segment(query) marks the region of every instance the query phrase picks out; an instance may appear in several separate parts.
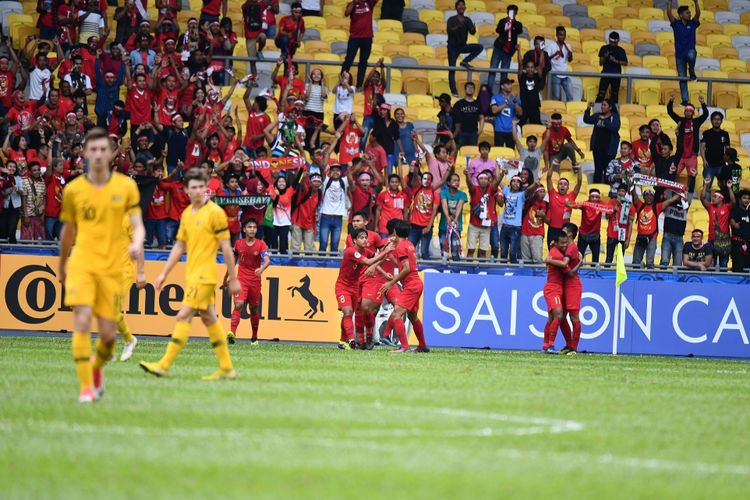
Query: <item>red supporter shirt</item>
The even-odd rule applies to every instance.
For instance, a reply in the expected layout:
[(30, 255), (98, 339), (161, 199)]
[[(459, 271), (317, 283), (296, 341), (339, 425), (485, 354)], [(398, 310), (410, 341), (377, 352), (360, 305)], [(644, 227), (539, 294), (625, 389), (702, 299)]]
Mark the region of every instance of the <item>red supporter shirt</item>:
[(580, 234), (588, 235), (593, 234), (599, 234), (601, 227), (602, 213), (590, 207), (581, 207), (582, 216), (580, 228)]
[(532, 236), (544, 236), (544, 222), (542, 218), (537, 217), (537, 211), (541, 210), (545, 215), (548, 211), (547, 204), (544, 200), (537, 199), (528, 209), (523, 219), (521, 230), (521, 235)]
[(146, 89), (141, 93), (135, 86), (127, 92), (126, 108), (130, 115), (131, 128), (136, 129), (142, 122), (148, 122), (152, 120), (152, 98), (150, 90)]
[(389, 190), (384, 190), (379, 193), (376, 202), (376, 206), (381, 206), (381, 211), (377, 230), (381, 233), (386, 234), (387, 230), (386, 226), (389, 220), (394, 219), (403, 219), (404, 211), (406, 204), (406, 196), (402, 191), (398, 191), (394, 194)]
[[(607, 237), (617, 240), (619, 236), (618, 232), (619, 226), (618, 220), (619, 221), (621, 209), (621, 205), (618, 207), (616, 199), (610, 199), (609, 203), (613, 208), (613, 213), (608, 216)], [(629, 219), (633, 218), (633, 211), (635, 210), (635, 206), (631, 205)], [(627, 225), (630, 225), (630, 220), (629, 220)]]
[[(266, 203), (258, 205), (244, 205), (241, 216), (241, 223), (243, 226), (245, 222), (250, 219), (255, 219), (258, 225), (262, 225), (267, 207)], [(265, 195), (265, 189), (257, 178), (253, 177), (244, 182), (244, 186), (249, 195), (253, 196), (258, 195)]]
[[(300, 97), (300, 98), (304, 98), (305, 90), (305, 81), (298, 78), (295, 78), (292, 82), (292, 87), (290, 93)], [(277, 82), (280, 88), (280, 92), (279, 97), (280, 98), (286, 86), (289, 79), (286, 75), (277, 77)]]
[(235, 242), (234, 251), (237, 256), (238, 270), (238, 278), (243, 281), (248, 281), (260, 283), (262, 278), (255, 273), (256, 269), (260, 268), (264, 259), (268, 253), (268, 248), (264, 240), (256, 239), (249, 245), (245, 239), (240, 239)]
[[(497, 214), (494, 194), (492, 186), (488, 185), (484, 190), (477, 186), (473, 187), (471, 191), (471, 205), (470, 224), (479, 227), (490, 227), (497, 223)], [(475, 208), (481, 206), (479, 215), (476, 213)]]
[(297, 33), (301, 38), (304, 34), (305, 28), (304, 18), (300, 18), (297, 22), (294, 21), (291, 15), (280, 18), (278, 29), (278, 33), (281, 34), (281, 32), (290, 33), (289, 40), (290, 45), (297, 42)]
[(416, 251), (414, 245), (407, 239), (402, 239), (398, 243), (393, 251), (394, 256), (398, 263), (400, 269), (403, 267), (402, 262), (406, 261), (409, 265), (409, 272), (401, 281), (405, 289), (415, 285), (421, 285), (421, 280), (419, 276), (417, 262)]
[(203, 0), (203, 6), (200, 12), (214, 16), (218, 16), (221, 14), (222, 0)]
[(564, 195), (560, 194), (554, 187), (549, 193), (549, 216), (550, 220), (549, 227), (557, 229), (561, 229), (564, 224), (570, 220), (571, 208), (566, 207), (566, 202), (575, 203), (576, 196), (572, 191)]
[(694, 120), (690, 119), (684, 121), (684, 130), (683, 143), (682, 158), (691, 158), (696, 156), (696, 153), (694, 151), (694, 135), (696, 132), (694, 129)]
[(352, 124), (347, 124), (342, 131), (341, 143), (339, 155), (339, 159), (340, 163), (349, 163), (354, 158), (360, 155), (360, 142), (362, 135), (359, 128), (351, 125)]
[[(250, 113), (247, 120), (246, 133), (243, 144), (245, 146), (252, 149), (257, 149), (263, 147), (265, 143), (263, 131), (271, 122), (269, 116), (265, 113), (260, 112), (258, 113)], [(256, 135), (261, 136), (256, 139), (251, 139), (251, 137)]]
[(373, 9), (379, 0), (356, 0), (353, 5), (353, 9), (351, 13), (350, 32), (350, 38), (356, 39), (367, 38), (373, 38), (372, 20), (373, 16)]
[(192, 140), (188, 140), (186, 147), (185, 168), (188, 169), (192, 167), (197, 166), (200, 162), (203, 156), (203, 146), (201, 140), (194, 140), (190, 139)]
[(46, 192), (45, 215), (49, 217), (59, 217), (61, 209), (62, 195), (62, 191), (65, 184), (65, 180), (63, 176), (59, 176), (53, 173), (50, 175), (45, 177), (46, 188)]
[[(320, 190), (308, 195), (310, 188), (309, 180), (306, 179), (304, 183), (299, 186), (297, 194), (297, 204), (292, 213), (292, 223), (301, 228), (307, 230), (313, 229), (315, 226), (316, 212), (320, 197)], [(304, 200), (301, 204), (298, 200)]]
[(375, 195), (373, 190), (371, 187), (364, 191), (359, 185), (355, 185), (351, 192), (351, 203), (352, 205), (349, 218), (350, 222), (354, 212), (363, 210), (371, 214), (373, 210), (375, 201)]
[(644, 141), (640, 139), (632, 143), (633, 158), (638, 162), (641, 168), (650, 168), (653, 164), (653, 159), (651, 155), (650, 145), (650, 141)]
[(363, 252), (356, 246), (346, 247), (341, 261), (339, 273), (336, 283), (336, 287), (341, 286), (353, 290), (358, 290), (362, 273), (366, 270), (367, 266), (365, 262), (367, 258)]
[(372, 115), (372, 106), (371, 99), (374, 99), (374, 94), (384, 94), (385, 88), (381, 83), (376, 86), (370, 85), (366, 85), (364, 89), (364, 116), (366, 117)]
[(658, 232), (658, 217), (663, 209), (663, 204), (659, 203), (648, 205), (639, 201), (632, 207), (636, 210), (638, 221), (638, 235), (645, 236), (649, 236)]
[[(227, 216), (228, 224), (230, 233), (235, 234), (239, 234), (241, 231), (241, 227), (239, 219), (240, 210), (240, 206), (236, 204), (222, 206)], [(237, 189), (233, 194), (229, 189), (220, 189), (216, 195), (224, 197), (241, 196), (241, 190)]]
[(548, 147), (548, 151), (550, 155), (558, 154), (566, 141), (572, 139), (572, 136), (570, 132), (566, 127), (562, 126), (557, 130), (551, 128), (543, 134), (542, 140), (549, 135)]
[(160, 88), (157, 100), (160, 107), (159, 112), (159, 123), (164, 126), (172, 126), (172, 116), (179, 111), (178, 107), (179, 99), (179, 92), (176, 88), (170, 91), (166, 86)]
[(6, 108), (10, 108), (12, 104), (12, 94), (15, 87), (15, 74), (10, 71), (0, 71), (0, 103)]
[(182, 182), (178, 181), (169, 182), (163, 183), (163, 187), (169, 191), (170, 195), (169, 213), (168, 218), (174, 220), (179, 221), (182, 213), (190, 204), (189, 197)]
[(420, 187), (415, 191), (412, 202), (412, 208), (410, 216), (410, 222), (415, 225), (425, 227), (429, 225), (432, 218), (433, 208), (439, 205), (440, 201), (440, 197), (439, 192), (430, 188)]
[[(547, 269), (547, 283), (562, 286), (564, 281), (564, 269), (559, 267), (548, 264)], [(564, 257), (563, 253), (554, 244), (549, 251), (549, 258), (562, 261)]]
[(162, 185), (164, 183), (159, 183), (155, 188), (152, 198), (149, 204), (145, 218), (151, 220), (162, 220), (168, 218), (168, 209), (166, 201), (166, 191)]
[(720, 230), (725, 233), (729, 233), (729, 223), (731, 215), (732, 206), (728, 204), (724, 204), (719, 207), (711, 204), (706, 208), (709, 216), (708, 237), (709, 241), (715, 241), (716, 222), (718, 217), (719, 226)]

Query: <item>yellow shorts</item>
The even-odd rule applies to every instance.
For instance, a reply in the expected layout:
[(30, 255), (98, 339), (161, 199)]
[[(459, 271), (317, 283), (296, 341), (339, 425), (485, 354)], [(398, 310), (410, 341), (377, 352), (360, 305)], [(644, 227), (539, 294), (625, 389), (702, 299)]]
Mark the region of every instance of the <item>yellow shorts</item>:
[(129, 295), (132, 286), (135, 281), (135, 276), (127, 272), (126, 271), (121, 280), (121, 293), (122, 297), (121, 306), (125, 308), (125, 302)]
[(211, 305), (215, 304), (215, 293), (216, 285), (212, 284), (188, 284), (186, 287), (183, 305), (198, 311), (206, 311)]
[(80, 270), (70, 269), (67, 274), (65, 285), (65, 305), (69, 307), (80, 306), (91, 306), (95, 316), (116, 322), (121, 309), (122, 295), (121, 276), (104, 275)]

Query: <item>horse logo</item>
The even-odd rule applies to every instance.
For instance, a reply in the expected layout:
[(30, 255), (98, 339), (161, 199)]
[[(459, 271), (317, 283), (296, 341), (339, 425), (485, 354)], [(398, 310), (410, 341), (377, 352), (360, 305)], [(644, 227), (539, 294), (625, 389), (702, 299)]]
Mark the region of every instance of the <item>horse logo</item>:
[(311, 291), (310, 286), (310, 279), (309, 275), (306, 275), (300, 279), (300, 286), (296, 286), (288, 287), (287, 290), (291, 292), (291, 296), (294, 297), (296, 291), (304, 299), (306, 300), (310, 309), (303, 315), (309, 319), (313, 319), (318, 312), (324, 312), (324, 306), (322, 300), (318, 299)]

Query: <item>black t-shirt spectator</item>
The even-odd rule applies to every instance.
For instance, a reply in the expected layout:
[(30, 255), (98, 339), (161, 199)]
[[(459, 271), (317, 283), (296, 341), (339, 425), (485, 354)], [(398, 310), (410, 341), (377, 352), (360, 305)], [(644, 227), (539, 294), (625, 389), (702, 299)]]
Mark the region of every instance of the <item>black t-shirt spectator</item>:
[(656, 157), (654, 162), (655, 172), (655, 176), (661, 179), (672, 180), (676, 180), (677, 174), (676, 172), (671, 174), (669, 172), (672, 165), (677, 166), (678, 162), (677, 156), (672, 156), (665, 158), (661, 156)]
[(627, 61), (627, 55), (623, 48), (615, 45), (608, 44), (601, 47), (599, 53), (599, 58), (604, 57), (605, 59), (602, 68), (602, 73), (621, 73), (623, 69), (621, 65), (610, 60), (608, 55), (613, 55), (617, 61)]
[(471, 101), (465, 99), (461, 99), (455, 103), (452, 109), (453, 125), (460, 124), (462, 133), (478, 133), (478, 124), (480, 113), (479, 103), (475, 100)]
[(732, 188), (736, 197), (740, 189), (740, 185), (742, 173), (742, 168), (738, 163), (726, 164), (722, 163), (722, 167), (717, 177), (719, 184), (719, 188), (722, 194), (725, 198), (725, 200), (729, 200), (729, 191), (726, 182), (731, 179), (732, 182)]
[[(463, 48), (467, 43), (468, 36), (470, 31), (473, 31), (474, 25), (470, 18), (464, 16), (464, 22), (460, 23), (457, 15), (456, 15), (449, 18), (447, 22), (448, 39), (447, 43), (448, 47), (457, 48)], [(457, 27), (455, 31), (452, 30)]]
[(738, 203), (732, 210), (731, 219), (739, 224), (739, 229), (732, 228), (732, 237), (738, 237), (746, 241), (750, 241), (750, 209), (743, 209)]
[[(677, 202), (663, 209), (665, 215), (663, 229), (664, 233), (668, 233), (674, 235), (683, 236), (685, 232), (687, 221), (687, 209), (683, 208), (682, 202)], [(667, 189), (664, 194), (664, 198), (667, 199), (678, 193), (672, 189)]]
[(544, 80), (536, 74), (531, 77), (525, 74), (519, 75), (519, 85), (521, 102), (524, 109), (533, 108), (538, 109), (541, 105), (539, 94), (543, 86)]
[(375, 123), (373, 129), (373, 133), (378, 142), (389, 155), (394, 153), (396, 146), (396, 140), (399, 139), (399, 127), (395, 120), (391, 120), (389, 125), (386, 125), (385, 120), (378, 116), (375, 116)]
[(550, 57), (546, 51), (542, 50), (538, 53), (533, 49), (526, 52), (523, 57), (522, 62), (522, 70), (528, 62), (533, 62), (536, 67), (540, 67), (543, 59), (544, 62), (544, 76), (549, 72), (551, 68)]
[(715, 131), (713, 128), (703, 132), (701, 142), (705, 144), (705, 155), (708, 166), (720, 166), (724, 165), (724, 152), (725, 148), (730, 146), (730, 138), (728, 133), (724, 130)]
[(696, 262), (705, 262), (707, 257), (712, 256), (714, 252), (711, 244), (707, 242), (703, 243), (702, 247), (696, 248), (693, 246), (692, 242), (685, 242), (683, 249), (683, 255), (688, 255), (691, 261)]

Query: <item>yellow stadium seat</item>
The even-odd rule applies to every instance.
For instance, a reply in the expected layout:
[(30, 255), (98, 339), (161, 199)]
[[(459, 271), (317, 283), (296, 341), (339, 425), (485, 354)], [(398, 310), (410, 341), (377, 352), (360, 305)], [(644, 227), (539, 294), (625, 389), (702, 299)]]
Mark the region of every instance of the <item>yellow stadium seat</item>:
[[(419, 11), (419, 20), (427, 24), (439, 22), (445, 24), (444, 16), (442, 11), (434, 9), (425, 9)], [(432, 33), (432, 30), (429, 31)]]
[(641, 31), (648, 32), (648, 25), (647, 21), (642, 20), (636, 17), (633, 18), (629, 17), (624, 17), (622, 23), (622, 29), (632, 32)]
[(434, 5), (435, 3), (435, 8), (442, 11), (454, 9), (454, 1), (452, 0), (435, 0)]
[[(519, 7), (519, 13), (523, 13), (525, 15), (526, 13), (533, 14), (537, 14), (537, 7), (536, 3), (528, 2), (519, 2), (515, 4)], [(512, 1), (507, 3), (513, 3)]]
[(341, 29), (327, 29), (320, 31), (321, 40), (325, 40), (329, 43), (338, 42), (343, 42), (348, 41), (348, 33)]
[(490, 158), (515, 158), (516, 154), (514, 150), (510, 148), (504, 147), (491, 147), (489, 155)]
[(400, 43), (405, 46), (414, 45), (425, 45), (425, 36), (420, 33), (400, 33)]
[(660, 47), (666, 44), (674, 44), (674, 36), (672, 32), (659, 32), (655, 34), (657, 41)]
[(305, 22), (305, 27), (308, 28), (316, 29), (320, 31), (328, 28), (328, 27), (325, 17), (314, 16), (306, 16), (304, 20)]
[(386, 20), (377, 20), (377, 32), (381, 33), (384, 32), (403, 33), (403, 26), (401, 21), (393, 20)]
[(636, 117), (645, 116), (645, 106), (638, 104), (619, 104), (619, 112), (621, 116), (626, 117)]
[(639, 10), (639, 18), (647, 21), (650, 20), (665, 20), (665, 12), (664, 10), (651, 7), (641, 7)]
[(523, 18), (523, 25), (530, 27), (542, 27), (547, 25), (547, 21), (545, 16), (541, 15), (531, 14), (524, 14)]
[(746, 67), (746, 63), (739, 59), (725, 59), (720, 61), (720, 66), (722, 71), (728, 71), (726, 72), (737, 71), (743, 71)]
[(565, 104), (561, 101), (553, 100), (544, 100), (541, 104), (540, 110), (541, 112), (549, 115), (553, 113), (566, 113), (567, 109)]
[(602, 30), (613, 29), (618, 30), (622, 29), (622, 20), (617, 18), (603, 18), (598, 20), (597, 21), (597, 27)]
[(613, 7), (613, 16), (623, 20), (623, 28), (632, 31), (645, 31), (647, 28), (647, 24), (645, 21), (643, 22), (646, 27), (645, 29), (640, 29), (632, 30), (628, 27), (625, 26), (625, 22), (629, 20), (637, 20), (639, 14), (638, 10), (632, 7), (626, 5), (624, 6), (617, 6)]
[[(720, 34), (706, 34), (706, 40), (708, 47), (732, 47), (732, 41), (730, 35)], [(747, 32), (747, 29), (744, 31)]]
[(425, 57), (435, 57), (435, 48), (425, 45), (420, 46), (418, 45), (413, 46), (409, 46), (409, 56), (419, 60)]
[(703, 0), (702, 5), (702, 9), (713, 11), (717, 11), (728, 10), (728, 4), (727, 0)]
[(392, 44), (401, 44), (400, 34), (395, 32), (381, 32), (379, 31), (374, 33), (374, 41), (381, 44), (385, 45)]
[(305, 53), (309, 54), (324, 53), (330, 53), (330, 44), (327, 42), (315, 40), (308, 40), (303, 42), (302, 49)]
[[(418, 108), (422, 108), (426, 107), (430, 109), (434, 109), (436, 100), (432, 96), (425, 94), (413, 94), (407, 95), (407, 106), (414, 109)], [(429, 77), (429, 72), (424, 72), (427, 73), (424, 77)]]
[(566, 104), (566, 110), (568, 114), (575, 115), (583, 115), (587, 107), (587, 103), (580, 101), (568, 101)]
[(668, 61), (666, 57), (662, 56), (650, 55), (645, 55), (642, 59), (643, 66), (649, 69), (657, 68), (662, 67), (668, 67)]
[(591, 56), (597, 56), (596, 62), (599, 63), (598, 54), (600, 49), (604, 44), (599, 40), (591, 39), (582, 42), (582, 52)]
[(723, 59), (737, 59), (738, 55), (737, 50), (733, 47), (717, 47), (713, 49), (713, 57), (720, 60)]
[(383, 49), (383, 54), (391, 57), (402, 56), (409, 56), (409, 50), (407, 46), (399, 44), (387, 44)]
[(590, 141), (591, 136), (593, 132), (593, 127), (576, 127), (576, 138), (577, 142), (580, 142), (579, 146), (581, 146), (585, 143), (587, 146)]
[[(543, 125), (528, 124), (523, 126), (523, 136), (526, 137), (533, 135), (537, 136), (538, 139), (540, 139), (546, 131), (546, 127)], [(521, 141), (524, 142), (526, 141)]]
[(339, 5), (327, 5), (325, 8), (325, 14), (326, 18), (332, 18), (345, 19), (348, 24), (348, 19), (344, 16), (345, 6), (347, 4), (343, 4)]
[(398, 69), (391, 69), (391, 75), (389, 85), (389, 92), (394, 93), (402, 93), (403, 83), (402, 72)]
[(467, 156), (474, 157), (478, 157), (480, 153), (479, 152), (479, 148), (476, 146), (462, 146), (459, 150), (458, 155), (461, 159)]
[(437, 111), (433, 109), (425, 108), (416, 108), (415, 113), (416, 119), (420, 120), (431, 121), (436, 121)]
[(614, 16), (613, 6), (608, 5), (588, 5), (588, 16), (596, 20), (604, 18), (610, 18)]
[(13, 38), (13, 46), (16, 51), (22, 49), (26, 42), (27, 37), (31, 35), (37, 35), (39, 31), (36, 26), (22, 25), (15, 28), (17, 34), (15, 38)]
[(422, 70), (403, 70), (403, 79), (404, 89), (407, 94), (427, 94), (429, 90), (429, 84), (427, 72)]
[(748, 35), (748, 28), (746, 25), (734, 23), (728, 23), (723, 25), (722, 24), (723, 33), (728, 36), (739, 35)]
[(713, 34), (723, 34), (723, 29), (721, 25), (714, 23), (705, 23), (701, 22), (700, 30), (704, 35)]
[(546, 16), (551, 15), (558, 16), (562, 16), (563, 11), (561, 6), (557, 4), (553, 3), (549, 3), (545, 4), (541, 4), (537, 5), (537, 14)]
[(725, 116), (726, 120), (731, 121), (750, 121), (750, 109), (745, 109), (734, 108), (730, 109), (726, 109)]
[(709, 47), (708, 46), (696, 45), (696, 54), (698, 58), (709, 58), (713, 56), (713, 50)]
[(714, 106), (720, 107), (725, 109), (734, 108), (738, 105), (739, 96), (737, 86), (736, 84), (726, 83), (714, 83), (712, 90), (712, 97)]
[(576, 42), (580, 42), (580, 32), (577, 28), (567, 27), (566, 28), (566, 35), (567, 33), (566, 41), (569, 43), (574, 41)]
[(326, 11), (327, 17), (326, 16), (327, 25), (327, 29), (341, 29), (347, 31), (350, 26), (350, 22), (348, 18), (342, 17), (336, 17), (330, 16)]
[(428, 30), (430, 34), (447, 34), (447, 27), (446, 22), (442, 21), (434, 22), (428, 23)]
[(497, 36), (496, 29), (496, 24), (483, 24), (478, 26), (477, 27), (477, 34), (479, 37), (490, 36)]
[(434, 70), (432, 71), (428, 71), (428, 76), (430, 84), (430, 93), (434, 96), (438, 96), (443, 93), (451, 94), (448, 78), (448, 74), (446, 71), (438, 70)]

